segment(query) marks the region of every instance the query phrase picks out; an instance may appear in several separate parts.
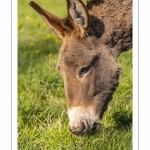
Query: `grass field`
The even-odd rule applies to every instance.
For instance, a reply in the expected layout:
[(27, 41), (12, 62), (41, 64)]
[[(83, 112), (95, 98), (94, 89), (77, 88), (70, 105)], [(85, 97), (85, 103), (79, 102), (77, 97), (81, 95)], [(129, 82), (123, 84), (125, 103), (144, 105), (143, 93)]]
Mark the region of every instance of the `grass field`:
[[(29, 0), (18, 0), (18, 149), (21, 150), (132, 150), (132, 52), (131, 50), (122, 54), (119, 58), (119, 63), (122, 68), (122, 74), (120, 78), (120, 84), (115, 93), (103, 118), (101, 130), (92, 136), (86, 135), (79, 137), (71, 134), (69, 130), (66, 103), (64, 92), (63, 81), (56, 68), (58, 54), (62, 41), (55, 36), (49, 29), (41, 18), (29, 5)], [(44, 1), (40, 0), (35, 0), (45, 8), (62, 17), (66, 17), (66, 0), (48, 0)]]

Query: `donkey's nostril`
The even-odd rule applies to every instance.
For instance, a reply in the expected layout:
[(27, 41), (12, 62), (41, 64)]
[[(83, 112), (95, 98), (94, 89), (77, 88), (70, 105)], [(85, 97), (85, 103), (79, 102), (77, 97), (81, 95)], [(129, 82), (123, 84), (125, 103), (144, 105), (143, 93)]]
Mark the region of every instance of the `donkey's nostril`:
[(71, 127), (70, 131), (72, 131), (70, 132), (76, 135), (83, 135), (88, 129), (88, 124), (85, 122), (83, 122), (80, 126), (76, 127), (72, 126), (74, 127)]

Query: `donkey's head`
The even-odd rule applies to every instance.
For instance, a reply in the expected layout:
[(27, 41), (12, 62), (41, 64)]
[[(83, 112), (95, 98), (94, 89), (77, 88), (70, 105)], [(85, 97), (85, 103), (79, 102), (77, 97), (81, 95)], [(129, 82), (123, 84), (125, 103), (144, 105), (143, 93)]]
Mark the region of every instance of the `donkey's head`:
[(95, 30), (91, 22), (92, 22), (93, 16), (90, 16), (85, 6), (81, 0), (67, 0), (68, 12), (68, 16), (66, 19), (62, 19), (45, 10), (35, 3), (36, 2), (31, 1), (30, 4), (42, 17), (48, 25), (59, 37), (63, 39), (63, 44), (60, 50), (59, 54), (58, 65), (58, 69), (64, 80), (65, 92), (67, 100), (68, 114), (70, 122), (70, 126), (71, 132), (77, 135), (82, 135), (87, 131), (91, 129), (91, 131), (95, 132), (99, 129), (100, 125), (96, 121), (102, 118), (103, 114), (107, 107), (108, 102), (111, 100), (113, 93), (117, 87), (119, 82), (117, 81), (119, 80), (120, 68), (117, 62), (116, 57), (118, 56), (118, 52), (116, 52), (105, 45), (100, 43), (98, 39), (97, 33), (94, 32)]

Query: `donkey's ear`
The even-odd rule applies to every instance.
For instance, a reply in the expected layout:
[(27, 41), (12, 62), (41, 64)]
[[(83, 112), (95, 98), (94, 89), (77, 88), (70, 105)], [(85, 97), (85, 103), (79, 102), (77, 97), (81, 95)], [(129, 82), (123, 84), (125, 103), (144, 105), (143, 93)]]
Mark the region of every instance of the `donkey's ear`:
[(87, 32), (89, 28), (90, 24), (90, 19), (89, 14), (86, 7), (85, 7), (84, 3), (80, 0), (67, 0), (68, 13), (70, 18), (70, 20), (72, 23), (76, 33), (81, 37), (83, 37), (87, 36)]
[(34, 1), (30, 1), (29, 5), (30, 4), (33, 8), (34, 10), (35, 8), (35, 11), (41, 15), (41, 16), (45, 21), (50, 28), (51, 29), (61, 38), (65, 38), (64, 37), (67, 31), (61, 24), (61, 23), (63, 20), (64, 19), (60, 18), (57, 16), (45, 10), (36, 3)]

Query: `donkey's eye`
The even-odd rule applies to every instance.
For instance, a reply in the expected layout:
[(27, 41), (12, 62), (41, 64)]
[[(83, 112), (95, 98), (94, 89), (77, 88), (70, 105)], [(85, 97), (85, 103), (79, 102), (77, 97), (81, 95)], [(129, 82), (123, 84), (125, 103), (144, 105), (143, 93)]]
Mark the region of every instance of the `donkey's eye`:
[(84, 77), (85, 76), (89, 73), (91, 66), (92, 65), (85, 67), (80, 70), (80, 74), (79, 72), (80, 77)]

